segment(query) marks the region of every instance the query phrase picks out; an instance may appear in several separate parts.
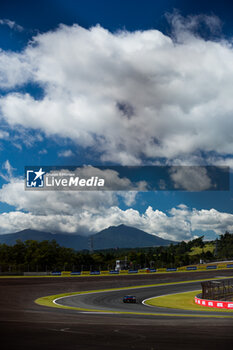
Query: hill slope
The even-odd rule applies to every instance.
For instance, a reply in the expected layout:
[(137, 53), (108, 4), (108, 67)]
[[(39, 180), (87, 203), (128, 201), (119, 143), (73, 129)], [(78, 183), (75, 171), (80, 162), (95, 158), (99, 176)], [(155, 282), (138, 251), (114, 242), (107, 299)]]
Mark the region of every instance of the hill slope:
[(88, 249), (88, 238), (80, 235), (62, 234), (54, 234), (47, 232), (38, 231), (36, 230), (27, 229), (15, 233), (0, 235), (0, 244), (5, 243), (8, 245), (14, 245), (19, 238), (21, 241), (32, 240), (41, 241), (46, 240), (50, 241), (54, 239), (55, 239), (58, 244), (65, 247), (72, 248), (76, 250), (79, 250)]
[(105, 229), (93, 236), (93, 243), (94, 249), (98, 249), (121, 248), (130, 248), (143, 247), (164, 246), (174, 242), (167, 240), (165, 240), (157, 236), (149, 234), (141, 230), (136, 228), (123, 225), (117, 226), (110, 226), (109, 228)]
[[(98, 250), (114, 248), (127, 248), (150, 247), (163, 245), (164, 246), (174, 242), (163, 239), (157, 236), (152, 235), (136, 228), (123, 225), (112, 226), (93, 235), (93, 249)], [(19, 232), (8, 234), (0, 235), (0, 244), (5, 243), (8, 245), (14, 245), (18, 239), (23, 241), (30, 240), (35, 240), (39, 241), (48, 240), (50, 241), (55, 239), (59, 245), (77, 250), (89, 249), (89, 237), (73, 234), (56, 234), (28, 229)]]

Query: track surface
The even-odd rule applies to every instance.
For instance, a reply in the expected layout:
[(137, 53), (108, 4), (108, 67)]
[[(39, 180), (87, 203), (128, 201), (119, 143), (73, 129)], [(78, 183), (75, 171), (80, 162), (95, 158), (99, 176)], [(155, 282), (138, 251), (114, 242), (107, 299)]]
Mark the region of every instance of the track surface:
[[(162, 316), (151, 316), (91, 314), (82, 314), (75, 311), (44, 307), (35, 304), (34, 300), (42, 296), (81, 291), (135, 286), (151, 284), (219, 277), (224, 276), (233, 276), (233, 270), (221, 271), (212, 271), (189, 273), (123, 276), (75, 278), (24, 278), (0, 279), (0, 337), (1, 349), (24, 349), (41, 350), (54, 349), (58, 350), (95, 349), (111, 350), (120, 349), (146, 349), (150, 350), (171, 349), (210, 349), (233, 348), (233, 319), (184, 317)], [(127, 305), (131, 308), (135, 305)]]
[[(118, 312), (129, 312), (142, 313), (145, 317), (145, 314), (158, 313), (190, 315), (206, 315), (229, 316), (229, 313), (220, 312), (213, 312), (209, 309), (206, 311), (195, 311), (175, 309), (171, 309), (159, 307), (151, 307), (141, 304), (143, 300), (157, 296), (169, 294), (187, 292), (189, 291), (200, 290), (200, 282), (194, 282), (190, 283), (184, 283), (172, 285), (159, 286), (117, 291), (112, 291), (77, 295), (63, 298), (56, 301), (57, 304), (87, 309)], [(122, 303), (123, 296), (128, 294), (135, 295), (137, 299), (137, 304)]]

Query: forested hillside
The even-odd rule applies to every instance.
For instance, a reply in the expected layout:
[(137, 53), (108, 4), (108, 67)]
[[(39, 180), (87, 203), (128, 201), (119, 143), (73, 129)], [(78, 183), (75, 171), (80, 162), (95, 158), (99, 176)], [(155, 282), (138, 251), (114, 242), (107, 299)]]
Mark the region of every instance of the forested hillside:
[(126, 268), (144, 268), (149, 267), (153, 268), (170, 267), (176, 267), (199, 263), (200, 259), (204, 261), (209, 262), (218, 260), (233, 259), (233, 234), (227, 232), (214, 241), (205, 243), (202, 237), (196, 239), (188, 242), (182, 242), (174, 245), (149, 248), (127, 249), (113, 249), (89, 252), (88, 250), (82, 251), (76, 251), (70, 248), (61, 247), (55, 240), (38, 242), (34, 240), (28, 240), (25, 242), (18, 240), (16, 244), (12, 246), (4, 244), (0, 244), (0, 264), (1, 272), (34, 271), (42, 271), (65, 270), (77, 271), (86, 270), (109, 270), (114, 269), (116, 260), (123, 260), (128, 262)]

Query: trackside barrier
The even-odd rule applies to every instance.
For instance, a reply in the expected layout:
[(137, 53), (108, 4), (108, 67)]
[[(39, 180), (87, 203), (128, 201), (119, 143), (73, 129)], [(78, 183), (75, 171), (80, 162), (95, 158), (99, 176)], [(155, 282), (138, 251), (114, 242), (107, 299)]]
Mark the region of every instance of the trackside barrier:
[(23, 275), (26, 276), (45, 276), (50, 275), (50, 272), (24, 272)]
[(138, 273), (138, 270), (128, 270), (128, 273)]
[(175, 268), (168, 268), (148, 269), (150, 268), (141, 269), (137, 270), (137, 269), (124, 270), (116, 271), (118, 270), (102, 271), (56, 271), (50, 272), (44, 273), (46, 272), (38, 273), (34, 272), (24, 273), (24, 275), (44, 275), (46, 274), (54, 276), (61, 276), (66, 277), (78, 275), (86, 276), (93, 275), (110, 275), (115, 274), (119, 275), (134, 274), (139, 273), (143, 274), (150, 273), (162, 273), (167, 272), (184, 271), (199, 270), (216, 269), (233, 268), (233, 263), (231, 264), (206, 265), (206, 264), (194, 266), (186, 266)]
[(208, 265), (207, 264), (206, 269), (217, 269), (217, 265)]
[(195, 302), (197, 305), (209, 307), (225, 309), (233, 309), (233, 302), (223, 301), (210, 300), (202, 299), (197, 296), (195, 298)]
[(63, 271), (62, 270), (61, 275), (65, 277), (66, 276), (71, 276), (71, 271)]
[(166, 272), (166, 268), (160, 268), (156, 270), (158, 271), (156, 272)]
[(227, 265), (225, 264), (218, 264), (217, 267), (219, 269), (223, 269), (227, 267)]
[(201, 265), (196, 268), (199, 270), (205, 270), (206, 268), (205, 264), (204, 266)]
[(197, 270), (197, 266), (189, 266), (185, 268), (187, 269), (185, 270)]

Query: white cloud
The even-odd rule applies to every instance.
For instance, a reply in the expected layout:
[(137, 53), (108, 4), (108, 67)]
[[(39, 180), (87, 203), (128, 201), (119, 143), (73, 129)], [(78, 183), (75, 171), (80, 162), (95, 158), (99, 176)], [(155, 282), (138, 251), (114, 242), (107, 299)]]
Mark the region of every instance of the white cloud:
[(207, 231), (212, 230), (217, 234), (223, 234), (226, 230), (233, 231), (233, 215), (228, 213), (222, 213), (213, 209), (209, 210), (193, 210), (186, 213), (179, 209), (173, 208), (169, 214), (148, 207), (144, 214), (140, 214), (137, 210), (132, 209), (122, 210), (116, 206), (107, 208), (102, 212), (97, 210), (94, 212), (90, 209), (86, 209), (79, 211), (71, 215), (63, 214), (52, 214), (44, 215), (29, 213), (18, 211), (0, 214), (1, 233), (15, 232), (21, 229), (29, 228), (54, 232), (63, 232), (88, 234), (97, 232), (112, 225), (117, 225), (122, 224), (133, 226), (166, 239), (170, 239), (178, 241), (192, 239), (194, 236), (190, 228), (203, 231), (203, 235)]
[[(0, 234), (13, 232), (23, 229), (29, 228), (54, 232), (63, 232), (88, 234), (97, 232), (112, 225), (116, 225), (123, 224), (136, 227), (149, 233), (154, 234), (166, 239), (178, 240), (190, 240), (194, 235), (194, 230), (200, 230), (204, 233), (211, 230), (217, 234), (222, 234), (227, 230), (233, 232), (233, 215), (228, 213), (220, 212), (214, 209), (204, 210), (191, 209), (182, 203), (168, 212), (164, 212), (149, 206), (143, 214), (136, 210), (131, 208), (123, 210), (118, 207), (118, 196), (122, 195), (124, 200), (124, 192), (113, 192), (109, 191), (101, 192), (74, 192), (56, 191), (25, 191), (23, 180), (12, 178), (10, 183), (3, 186), (0, 192), (0, 201), (16, 207), (16, 211), (8, 213), (4, 213), (0, 215)], [(134, 197), (130, 198), (128, 200), (134, 200)]]
[(30, 212), (34, 215), (40, 215), (44, 216), (51, 215), (66, 215), (71, 216), (78, 212), (88, 210), (93, 213), (101, 211), (110, 206), (117, 205), (118, 201), (116, 195), (112, 192), (108, 191), (104, 192), (96, 192), (92, 191), (88, 192), (77, 191), (73, 191), (72, 194), (68, 191), (24, 191), (24, 181), (19, 179), (14, 179), (8, 184), (4, 185), (0, 191), (0, 200), (10, 205), (15, 206), (17, 210), (22, 210)]
[(38, 152), (41, 156), (42, 155), (47, 154), (49, 152), (45, 149), (43, 149)]
[(212, 183), (210, 178), (207, 173), (207, 169), (204, 167), (191, 167), (181, 166), (183, 167), (177, 166), (179, 167), (173, 166), (175, 167), (172, 167), (170, 172), (170, 176), (174, 183), (174, 188), (177, 189), (185, 190), (190, 191), (202, 191), (210, 189), (213, 184)]
[[(12, 142), (25, 142), (29, 145), (42, 140), (41, 132), (49, 136), (67, 137), (83, 147), (91, 147), (100, 152), (102, 160), (129, 165), (137, 165), (147, 158), (152, 161), (159, 157), (163, 157), (177, 165), (202, 163), (201, 154), (215, 151), (217, 156), (208, 157), (208, 163), (227, 165), (232, 162), (233, 137), (233, 105), (232, 94), (233, 52), (231, 40), (204, 40), (195, 33), (200, 22), (205, 23), (212, 33), (220, 27), (216, 17), (190, 17), (187, 21), (178, 16), (172, 16), (173, 32), (171, 38), (156, 30), (111, 33), (98, 26), (88, 30), (75, 25), (71, 27), (62, 25), (56, 30), (37, 35), (22, 53), (0, 51), (0, 87), (12, 91), (0, 99), (1, 116), (11, 128), (19, 130), (24, 137), (12, 137)], [(162, 237), (177, 240), (190, 239), (194, 230), (212, 230), (217, 234), (233, 230), (233, 215), (215, 210), (192, 210), (182, 204), (166, 213), (149, 207), (144, 213), (131, 209), (123, 210), (118, 207), (118, 196), (122, 198), (128, 206), (134, 204), (137, 192), (71, 192), (62, 192), (24, 191), (23, 180), (13, 178), (9, 161), (5, 166), (5, 180), (11, 181), (0, 189), (0, 200), (15, 207), (17, 211), (0, 214), (0, 233), (14, 232), (24, 228), (31, 228), (50, 231), (81, 232), (95, 232), (112, 225), (124, 224), (134, 226)], [(44, 91), (44, 97), (39, 101), (26, 93), (19, 93), (19, 87), (27, 83), (38, 84)], [(172, 175), (178, 189), (181, 184), (190, 191), (198, 185), (188, 181), (184, 183), (183, 175), (177, 172)], [(108, 176), (124, 189), (130, 184), (127, 179), (119, 179), (117, 173), (109, 172)], [(202, 174), (202, 189), (206, 189), (210, 184), (207, 174)], [(0, 132), (0, 138), (9, 138), (9, 132)], [(139, 183), (136, 190), (143, 190), (147, 184)], [(12, 22), (0, 23), (15, 27)], [(30, 129), (36, 130), (35, 136)]]
[[(83, 147), (93, 147), (102, 154), (102, 160), (116, 162), (129, 165), (140, 164), (143, 159), (161, 157), (172, 159), (202, 151), (207, 152), (214, 151), (220, 154), (231, 154), (233, 147), (232, 131), (233, 127), (233, 104), (232, 95), (233, 53), (231, 40), (204, 40), (192, 32), (200, 21), (205, 22), (212, 32), (217, 22), (216, 18), (208, 17), (191, 17), (183, 23), (180, 16), (172, 18), (176, 34), (175, 40), (156, 30), (111, 33), (99, 26), (94, 27), (88, 30), (76, 25), (70, 26), (61, 25), (57, 30), (37, 35), (22, 53), (9, 53), (1, 51), (0, 58), (1, 87), (13, 88), (13, 92), (3, 97), (0, 102), (2, 117), (13, 127), (20, 125), (26, 128), (39, 129), (49, 136), (54, 135), (70, 138)], [(44, 90), (43, 100), (36, 100), (28, 94), (14, 93), (14, 87), (29, 81), (39, 84)]]
[(221, 33), (222, 24), (219, 18), (213, 15), (210, 16), (202, 14), (196, 15), (192, 15), (185, 17), (181, 16), (177, 10), (172, 13), (167, 13), (166, 16), (167, 19), (170, 23), (173, 30), (173, 34), (178, 40), (182, 39), (183, 40), (187, 39), (189, 35), (193, 36), (197, 32), (200, 30), (200, 26), (207, 36), (209, 34), (215, 35)]
[(214, 156), (209, 156), (208, 159), (209, 164), (215, 164), (217, 166), (227, 166), (229, 167), (231, 172), (233, 171), (233, 156), (231, 155), (226, 156), (228, 157)]
[(4, 171), (4, 173), (0, 172), (0, 177), (2, 177), (6, 182), (7, 180), (7, 182), (12, 180), (13, 176), (13, 171), (17, 169), (15, 169), (13, 168), (10, 163), (9, 160), (7, 160), (3, 163), (2, 168)]
[(70, 150), (64, 150), (59, 152), (58, 151), (58, 156), (61, 157), (65, 157), (65, 158), (74, 156), (74, 153)]
[(9, 27), (9, 28), (20, 32), (23, 31), (23, 27), (19, 25), (15, 22), (8, 19), (0, 19), (0, 25), (5, 25)]
[[(87, 166), (79, 169), (77, 175), (81, 178), (88, 178), (94, 175), (100, 178), (105, 178), (106, 187), (105, 185), (106, 191), (71, 191), (49, 191), (45, 190), (37, 191), (25, 191), (23, 179), (13, 178), (12, 173), (13, 169), (8, 161), (6, 161), (3, 166), (7, 171), (7, 175), (4, 179), (10, 182), (2, 186), (0, 190), (0, 201), (15, 207), (18, 210), (23, 210), (36, 215), (51, 215), (49, 214), (73, 215), (78, 212), (88, 210), (93, 213), (105, 211), (109, 207), (118, 205), (118, 197), (120, 196), (126, 205), (130, 205), (134, 202), (138, 192), (146, 189), (146, 183), (142, 181), (133, 184), (127, 177), (120, 178), (117, 171), (108, 169), (104, 170), (98, 169), (91, 166)], [(119, 190), (117, 192), (112, 190), (115, 188)], [(124, 191), (127, 189), (131, 189), (131, 191)]]
[(27, 61), (27, 57), (23, 54), (17, 54), (13, 52), (4, 52), (2, 49), (0, 52), (0, 84), (1, 88), (5, 88), (6, 89), (19, 86), (30, 80), (31, 74), (30, 70), (31, 70), (30, 64)]
[[(136, 199), (137, 195), (138, 192), (134, 191), (127, 191), (123, 192), (118, 192), (118, 194), (119, 194), (123, 197), (124, 201), (127, 206), (131, 206), (135, 204), (136, 203)], [(145, 187), (146, 189), (146, 186)]]
[[(103, 178), (105, 181), (104, 189), (111, 191), (118, 191), (117, 193), (124, 197), (127, 202), (133, 202), (134, 196), (131, 191), (143, 191), (147, 190), (147, 185), (146, 181), (131, 182), (130, 178), (124, 177), (120, 177), (118, 171), (111, 169), (106, 169), (96, 168), (92, 166), (88, 165), (89, 166), (84, 166), (76, 169), (75, 174), (81, 178), (90, 178), (94, 176), (98, 177), (99, 179)], [(128, 191), (127, 192), (121, 192), (123, 191)]]
[(0, 130), (0, 139), (8, 139), (9, 137), (9, 133), (6, 131)]

